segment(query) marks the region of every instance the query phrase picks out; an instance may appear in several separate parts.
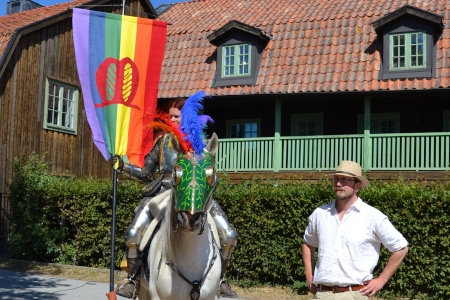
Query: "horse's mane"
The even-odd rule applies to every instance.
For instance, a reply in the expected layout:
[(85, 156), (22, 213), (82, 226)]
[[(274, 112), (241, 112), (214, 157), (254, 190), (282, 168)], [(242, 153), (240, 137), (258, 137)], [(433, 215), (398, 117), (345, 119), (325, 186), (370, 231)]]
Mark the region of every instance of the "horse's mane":
[(161, 224), (160, 230), (162, 234), (160, 236), (159, 246), (161, 247), (162, 252), (165, 257), (164, 259), (171, 261), (177, 269), (177, 263), (176, 256), (178, 247), (181, 243), (179, 242), (180, 238), (180, 232), (176, 232), (174, 227), (176, 215), (174, 211), (174, 204), (175, 200), (174, 191), (172, 190), (170, 194), (170, 199), (168, 203), (166, 208), (166, 212)]

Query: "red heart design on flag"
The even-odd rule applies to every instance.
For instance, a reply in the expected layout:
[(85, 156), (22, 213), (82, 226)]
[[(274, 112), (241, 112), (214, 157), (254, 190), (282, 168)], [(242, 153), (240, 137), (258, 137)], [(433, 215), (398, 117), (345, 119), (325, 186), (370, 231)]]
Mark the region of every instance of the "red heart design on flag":
[(96, 82), (99, 93), (103, 101), (102, 103), (95, 104), (95, 107), (102, 107), (114, 104), (122, 104), (129, 107), (139, 109), (138, 105), (133, 105), (132, 103), (136, 94), (139, 82), (139, 72), (137, 67), (133, 60), (127, 57), (120, 60), (110, 57), (105, 59), (96, 71)]

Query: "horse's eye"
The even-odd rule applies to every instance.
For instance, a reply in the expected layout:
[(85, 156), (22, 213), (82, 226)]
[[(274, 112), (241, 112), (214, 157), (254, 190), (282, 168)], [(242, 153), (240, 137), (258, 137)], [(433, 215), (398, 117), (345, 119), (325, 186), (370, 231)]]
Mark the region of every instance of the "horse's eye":
[(183, 174), (183, 171), (181, 167), (179, 166), (175, 166), (173, 173), (173, 178), (172, 178), (174, 186), (179, 184), (181, 178)]
[(215, 184), (216, 180), (216, 173), (214, 168), (212, 167), (208, 167), (205, 172), (206, 172), (207, 184), (208, 182), (209, 186), (213, 186)]

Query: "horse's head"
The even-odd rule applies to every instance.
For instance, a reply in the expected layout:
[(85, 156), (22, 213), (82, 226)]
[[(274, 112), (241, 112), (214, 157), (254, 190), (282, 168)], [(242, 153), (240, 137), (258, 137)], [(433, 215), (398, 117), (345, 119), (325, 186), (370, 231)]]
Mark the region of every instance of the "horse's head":
[(213, 192), (217, 184), (214, 154), (218, 145), (218, 139), (215, 133), (214, 133), (205, 148), (202, 154), (192, 153), (185, 153), (179, 154), (174, 168), (173, 178), (175, 203), (174, 207), (176, 214), (176, 224), (175, 229), (179, 228), (184, 231), (196, 231), (200, 226), (200, 234), (202, 233), (204, 224), (206, 217), (205, 213), (209, 207)]

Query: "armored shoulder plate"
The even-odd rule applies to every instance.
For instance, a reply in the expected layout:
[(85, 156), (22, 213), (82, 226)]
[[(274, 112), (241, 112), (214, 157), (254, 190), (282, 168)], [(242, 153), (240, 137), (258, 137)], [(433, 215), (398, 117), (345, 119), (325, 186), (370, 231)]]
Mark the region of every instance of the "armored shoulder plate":
[(161, 140), (159, 158), (159, 166), (160, 174), (172, 174), (173, 170), (178, 154), (180, 151), (178, 141), (176, 137), (171, 133), (166, 133)]

